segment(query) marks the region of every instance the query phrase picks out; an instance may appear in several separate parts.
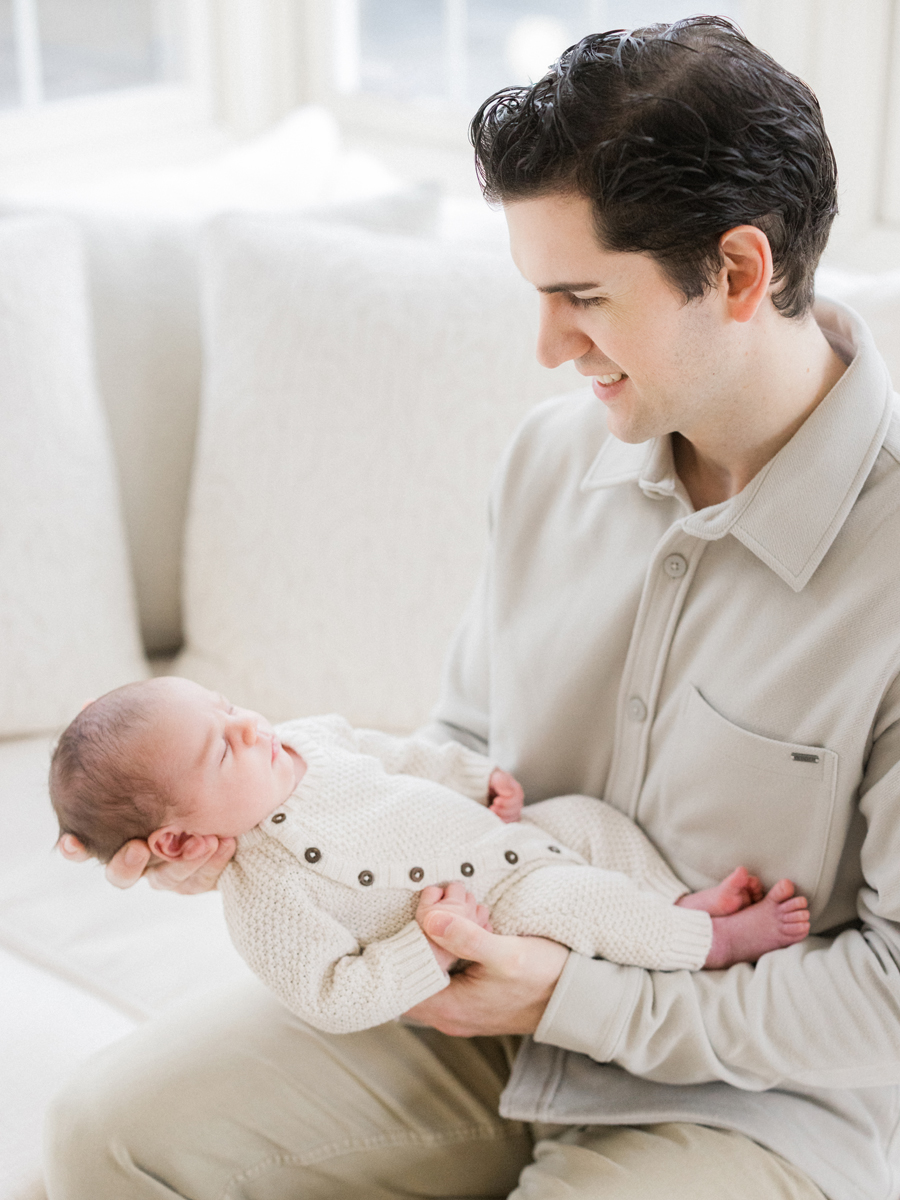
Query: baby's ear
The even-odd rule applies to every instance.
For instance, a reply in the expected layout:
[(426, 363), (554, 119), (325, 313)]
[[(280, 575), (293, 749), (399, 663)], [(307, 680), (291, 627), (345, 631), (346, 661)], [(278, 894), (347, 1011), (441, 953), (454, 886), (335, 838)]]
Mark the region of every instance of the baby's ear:
[(185, 857), (185, 853), (195, 840), (195, 835), (187, 833), (174, 826), (167, 826), (152, 832), (148, 837), (147, 841), (153, 854), (169, 861), (176, 861)]

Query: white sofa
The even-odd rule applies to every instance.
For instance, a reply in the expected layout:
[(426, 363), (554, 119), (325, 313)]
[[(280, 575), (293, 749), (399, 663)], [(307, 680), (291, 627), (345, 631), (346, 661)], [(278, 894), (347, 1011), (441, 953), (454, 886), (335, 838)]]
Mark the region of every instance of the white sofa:
[[(217, 987), (245, 969), (227, 942), (216, 894), (187, 899), (138, 888), (119, 894), (93, 864), (73, 867), (53, 852), (56, 829), (44, 786), (52, 735), (92, 694), (155, 669), (185, 673), (275, 717), (340, 710), (356, 723), (410, 730), (425, 718), (435, 695), (444, 646), (475, 579), (484, 539), (484, 513), (491, 472), (513, 427), (533, 402), (581, 384), (570, 368), (546, 372), (533, 362), (534, 300), (492, 237), (426, 195), (409, 196), (369, 164), (344, 157), (320, 115), (306, 114), (256, 154), (211, 165), (206, 175), (177, 172), (92, 194), (17, 199), (6, 208), (65, 212), (0, 221), (0, 613), (0, 1195), (0, 1200), (40, 1200), (40, 1115), (49, 1098), (87, 1055), (188, 993)], [(830, 275), (826, 286), (869, 318), (900, 382), (900, 278)], [(271, 180), (289, 142), (298, 153), (324, 130), (332, 139), (301, 194)], [(249, 177), (288, 201), (235, 193), (235, 164), (250, 162)], [(149, 665), (145, 655), (178, 647), (178, 657)], [(179, 189), (203, 203), (172, 205)], [(371, 231), (407, 225), (415, 237)]]

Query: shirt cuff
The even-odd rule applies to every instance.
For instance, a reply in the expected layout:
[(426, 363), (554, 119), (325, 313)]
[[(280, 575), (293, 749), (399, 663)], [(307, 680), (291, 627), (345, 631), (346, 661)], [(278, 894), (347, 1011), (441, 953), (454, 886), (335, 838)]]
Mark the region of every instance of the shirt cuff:
[(612, 1062), (625, 1028), (638, 1002), (644, 970), (637, 967), (623, 966), (601, 959), (593, 959), (571, 952), (540, 1022), (533, 1036), (535, 1040), (587, 1055), (599, 1062)]

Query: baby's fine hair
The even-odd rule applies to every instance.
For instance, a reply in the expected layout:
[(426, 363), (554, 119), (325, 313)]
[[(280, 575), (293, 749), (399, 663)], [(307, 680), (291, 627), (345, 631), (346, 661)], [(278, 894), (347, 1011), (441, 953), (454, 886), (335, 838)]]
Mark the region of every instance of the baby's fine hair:
[(49, 786), (51, 801), (59, 822), (60, 836), (74, 833), (91, 855), (106, 863), (128, 840), (146, 837), (164, 824), (167, 811), (174, 805), (164, 783), (164, 772), (142, 750), (142, 734), (151, 728), (156, 704), (160, 702), (154, 680), (121, 686), (87, 705), (62, 733), (51, 760)]

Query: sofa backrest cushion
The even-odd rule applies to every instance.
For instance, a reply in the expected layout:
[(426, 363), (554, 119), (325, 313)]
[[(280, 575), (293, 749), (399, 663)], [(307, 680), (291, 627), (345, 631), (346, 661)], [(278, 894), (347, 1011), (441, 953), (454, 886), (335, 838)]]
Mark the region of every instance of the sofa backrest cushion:
[(212, 225), (202, 268), (206, 379), (185, 550), (186, 650), (176, 669), (275, 719), (336, 710), (356, 724), (408, 730), (424, 720), (436, 696), (443, 654), (476, 578), (484, 546), (486, 503), (492, 469), (515, 426), (534, 402), (582, 384), (571, 366), (548, 372), (534, 361), (536, 297), (504, 254), (467, 250), (440, 242), (374, 235), (281, 218), (230, 217)]
[(900, 269), (873, 274), (855, 272), (826, 266), (820, 268), (816, 277), (816, 291), (823, 296), (838, 300), (856, 310), (869, 327), (889, 370), (895, 390), (900, 391)]
[(54, 728), (71, 718), (85, 700), (144, 674), (147, 669), (141, 652), (112, 456), (94, 375), (82, 246), (77, 228), (58, 218), (25, 219), (0, 221), (0, 607), (0, 738)]
[(197, 286), (197, 251), (201, 228), (208, 219), (224, 212), (292, 212), (309, 208), (339, 220), (389, 222), (423, 209), (413, 196), (398, 214), (392, 193), (398, 186), (388, 171), (362, 152), (343, 150), (336, 120), (322, 109), (306, 107), (254, 140), (193, 165), (126, 174), (74, 186), (4, 194), (0, 211), (63, 215), (77, 222), (85, 233), (96, 344), (98, 380), (120, 469), (126, 531), (130, 544), (142, 632), (147, 650), (157, 654), (175, 651), (181, 642), (181, 557), (201, 376), (201, 358)]

